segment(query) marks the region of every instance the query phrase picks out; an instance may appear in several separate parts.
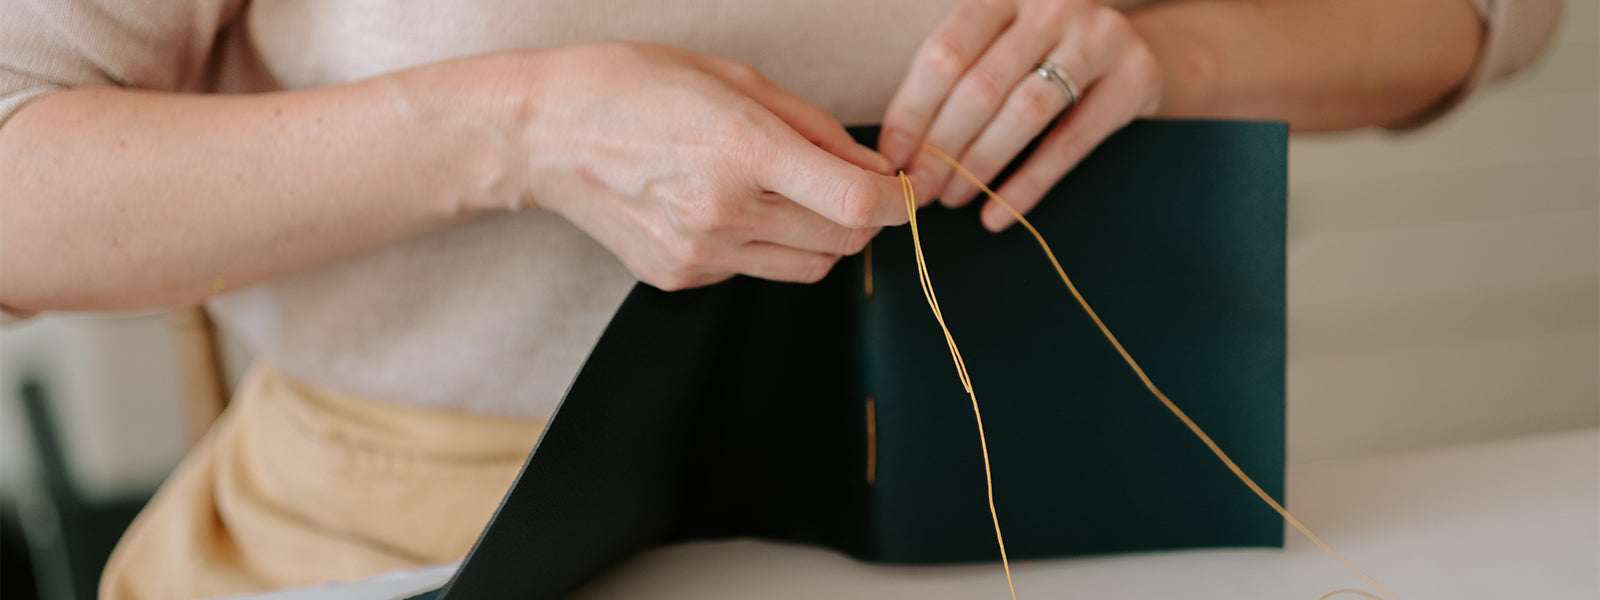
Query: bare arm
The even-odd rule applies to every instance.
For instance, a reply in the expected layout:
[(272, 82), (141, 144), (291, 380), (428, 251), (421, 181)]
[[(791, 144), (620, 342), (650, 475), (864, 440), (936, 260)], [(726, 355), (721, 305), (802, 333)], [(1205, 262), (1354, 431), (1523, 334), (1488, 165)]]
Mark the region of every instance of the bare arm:
[(1188, 0), (1160, 4), (1132, 15), (1131, 21), (1160, 63), (1165, 78), (1160, 113), (1165, 116), (1225, 117), (1284, 120), (1297, 130), (1321, 131), (1400, 123), (1437, 104), (1465, 82), (1479, 55), (1484, 26), (1469, 0)]
[[(1480, 51), (1483, 25), (1470, 0), (1177, 0), (1125, 15), (1096, 0), (967, 0), (959, 4), (924, 43), (885, 115), (880, 147), (893, 164), (906, 166), (918, 189), (950, 206), (962, 206), (977, 197), (977, 187), (955, 178), (949, 166), (916, 149), (924, 142), (957, 156), (980, 180), (991, 181), (1037, 138), (1038, 144), (998, 192), (1025, 212), (1100, 143), (1134, 119), (1147, 116), (1244, 118), (1288, 121), (1296, 130), (1323, 130), (1401, 124), (1441, 102), (1465, 83)], [(1014, 223), (1008, 211), (989, 201), (980, 214), (985, 227), (998, 232)], [(1034, 66), (1047, 62), (1076, 83), (1060, 89), (1033, 74)]]
[(462, 117), (471, 111), (441, 109), (473, 99), (413, 94), (409, 91), (445, 89), (422, 81), (443, 74), (426, 70), (320, 90), (240, 96), (184, 95), (96, 87), (48, 95), (18, 111), (0, 132), (0, 302), (16, 310), (84, 310), (150, 307), (194, 303), (223, 288), (233, 288), (434, 229), (515, 201), (520, 190), (511, 155), (490, 128)]
[(179, 305), (500, 210), (531, 207), (556, 212), (600, 240), (643, 280), (666, 289), (704, 285), (740, 273), (786, 281), (815, 281), (842, 255), (860, 250), (877, 226), (905, 221), (895, 181), (880, 156), (854, 143), (837, 121), (744, 65), (658, 46), (612, 43), (484, 55), (421, 67), (362, 82), (316, 90), (243, 96), (181, 95), (102, 88), (56, 93), (22, 108), (0, 131), (0, 304), (14, 310), (101, 310)]

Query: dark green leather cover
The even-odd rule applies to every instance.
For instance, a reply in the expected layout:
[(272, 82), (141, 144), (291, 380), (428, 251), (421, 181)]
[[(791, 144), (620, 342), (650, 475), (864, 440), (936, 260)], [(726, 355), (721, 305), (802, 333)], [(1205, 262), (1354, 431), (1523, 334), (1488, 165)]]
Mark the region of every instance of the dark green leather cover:
[[(997, 560), (973, 413), (918, 285), (908, 229), (886, 229), (873, 243), (874, 296), (865, 297), (862, 256), (847, 259), (822, 283), (806, 286), (739, 278), (707, 288), (669, 294), (641, 284), (630, 294), (601, 338), (496, 515), (442, 598), (559, 598), (639, 551), (678, 540), (750, 536), (831, 547), (863, 560), (906, 565)], [(919, 218), (932, 279), (972, 377), (988, 428), (998, 510), (1012, 559), (1208, 546), (1274, 546), (1282, 544), (1282, 524), (1146, 391), (1075, 303), (1034, 243), (1020, 227), (995, 236), (981, 230), (974, 209), (924, 209)], [(1103, 144), (1030, 214), (1084, 294), (1156, 382), (1272, 495), (1283, 497), (1284, 442), (1286, 128), (1280, 124), (1232, 122), (1137, 122)], [(876, 482), (867, 484), (866, 398), (876, 403)]]

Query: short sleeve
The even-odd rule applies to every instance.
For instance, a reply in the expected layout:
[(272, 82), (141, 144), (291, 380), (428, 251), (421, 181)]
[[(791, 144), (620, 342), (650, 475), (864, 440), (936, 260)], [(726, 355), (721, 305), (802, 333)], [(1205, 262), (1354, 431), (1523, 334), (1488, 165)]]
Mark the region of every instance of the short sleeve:
[[(131, 2), (115, 0), (0, 0), (0, 127), (26, 103), (57, 90), (104, 85), (175, 91), (196, 89), (204, 84), (209, 60), (219, 31), (238, 14), (244, 0), (169, 0)], [(34, 314), (0, 306), (0, 326), (28, 318)]]
[(244, 0), (164, 0), (131, 2), (123, 0), (0, 0), (0, 125), (30, 100), (61, 89), (107, 85), (173, 91), (198, 89), (205, 81), (209, 59), (219, 31), (238, 15)]
[(1451, 110), (1486, 84), (1508, 77), (1531, 63), (1543, 53), (1557, 30), (1562, 12), (1562, 0), (1472, 0), (1484, 22), (1485, 32), (1477, 63), (1463, 86), (1430, 109), (1399, 125), (1394, 129), (1410, 129), (1429, 123)]

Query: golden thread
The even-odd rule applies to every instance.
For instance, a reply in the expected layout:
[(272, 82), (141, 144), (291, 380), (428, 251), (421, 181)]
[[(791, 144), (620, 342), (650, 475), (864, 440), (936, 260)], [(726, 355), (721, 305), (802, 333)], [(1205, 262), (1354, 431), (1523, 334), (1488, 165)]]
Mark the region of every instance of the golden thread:
[(907, 208), (920, 281), (924, 294), (937, 321), (943, 332), (960, 380), (971, 399), (980, 439), (985, 475), (988, 503), (1011, 598), (1016, 600), (1016, 594), (995, 504), (992, 473), (981, 414), (970, 379), (961, 356), (951, 333), (943, 318), (931, 281), (922, 250), (916, 216), (915, 192), (910, 180), (902, 170), (899, 175)]
[(876, 459), (876, 433), (875, 404), (873, 396), (868, 395), (865, 402), (866, 414), (867, 452), (866, 479), (869, 485), (875, 484)]
[(872, 247), (870, 242), (863, 248), (864, 282), (864, 294), (867, 299), (873, 297), (873, 278)]
[[(945, 161), (964, 177), (1005, 209), (1032, 234), (1077, 302), (1150, 392), (1221, 460), (1234, 475), (1292, 526), (1308, 539), (1390, 600), (1398, 600), (1394, 595), (1343, 557), (1311, 531), (1261, 488), (1196, 424), (1156, 386), (1089, 305), (1072, 282), (1044, 238), (1025, 217), (950, 155), (928, 144), (923, 144), (922, 149)], [(920, 241), (913, 216), (911, 226), (920, 271), (926, 281), (925, 269), (922, 265)], [(1335, 595), (1347, 593), (1383, 600), (1360, 590), (1338, 590), (1322, 596), (1322, 600)], [(903, 183), (909, 203), (915, 198), (907, 180)], [(934, 312), (942, 328), (944, 323), (935, 306)], [(963, 382), (968, 381), (963, 368), (961, 368)], [(993, 511), (991, 483), (991, 513)], [(951, 337), (946, 329), (947, 341)], [(971, 388), (968, 384), (967, 389), (970, 395)]]

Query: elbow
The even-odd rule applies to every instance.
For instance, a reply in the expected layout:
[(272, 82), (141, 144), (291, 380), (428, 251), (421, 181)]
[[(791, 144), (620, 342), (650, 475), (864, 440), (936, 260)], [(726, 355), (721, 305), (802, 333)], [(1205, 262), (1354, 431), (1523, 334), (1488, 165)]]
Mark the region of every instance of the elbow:
[(1488, 37), (1484, 22), (1470, 2), (1458, 1), (1438, 4), (1449, 4), (1453, 10), (1438, 10), (1432, 24), (1431, 35), (1412, 38), (1406, 47), (1396, 49), (1401, 55), (1409, 57), (1409, 68), (1404, 70), (1404, 80), (1393, 82), (1391, 93), (1393, 111), (1388, 118), (1380, 120), (1379, 125), (1388, 129), (1406, 129), (1428, 122), (1457, 104), (1474, 85), (1474, 75), (1487, 47)]

